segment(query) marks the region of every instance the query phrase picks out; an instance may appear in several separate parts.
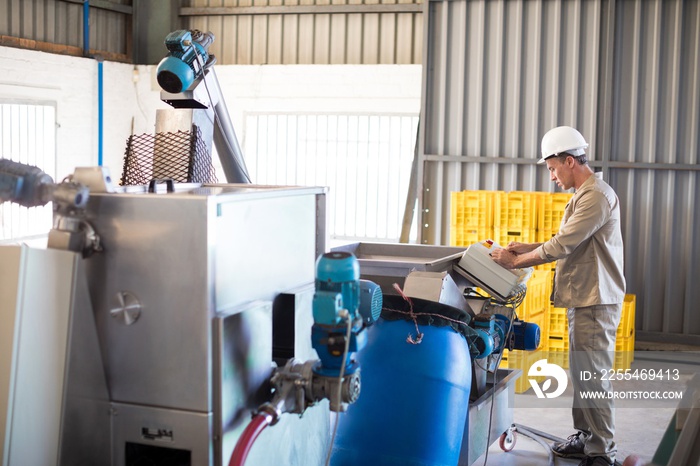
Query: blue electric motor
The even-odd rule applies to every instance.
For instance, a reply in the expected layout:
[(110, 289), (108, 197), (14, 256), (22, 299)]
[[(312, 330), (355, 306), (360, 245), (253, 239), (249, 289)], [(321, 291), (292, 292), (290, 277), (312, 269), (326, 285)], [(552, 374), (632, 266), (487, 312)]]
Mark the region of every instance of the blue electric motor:
[[(319, 355), (319, 364), (313, 369), (318, 375), (337, 377), (343, 368), (345, 374), (353, 374), (359, 367), (352, 358), (353, 354), (363, 348), (366, 342), (366, 328), (375, 322), (381, 313), (382, 301), (381, 289), (375, 283), (365, 280), (360, 280), (360, 269), (358, 259), (348, 252), (331, 252), (319, 256), (316, 265), (316, 290), (313, 300), (313, 312), (314, 324), (312, 328), (312, 345)], [(343, 357), (347, 335), (348, 321), (351, 325), (347, 354)]]
[(472, 342), (472, 358), (477, 359), (482, 359), (494, 353), (501, 352), (504, 348), (509, 349), (533, 351), (539, 347), (540, 341), (540, 330), (537, 324), (525, 322), (517, 319), (512, 321), (501, 314), (478, 315), (472, 321), (473, 331), (467, 338)]
[(513, 349), (532, 351), (536, 350), (539, 346), (540, 342), (540, 327), (536, 324), (517, 320), (512, 323), (512, 338), (513, 340), (512, 345)]
[(199, 31), (177, 30), (166, 35), (165, 44), (170, 54), (159, 63), (157, 70), (157, 81), (164, 90), (171, 93), (179, 93), (187, 90), (201, 74), (215, 62), (214, 56), (208, 53), (209, 47), (214, 40), (214, 36), (211, 32), (203, 33)]

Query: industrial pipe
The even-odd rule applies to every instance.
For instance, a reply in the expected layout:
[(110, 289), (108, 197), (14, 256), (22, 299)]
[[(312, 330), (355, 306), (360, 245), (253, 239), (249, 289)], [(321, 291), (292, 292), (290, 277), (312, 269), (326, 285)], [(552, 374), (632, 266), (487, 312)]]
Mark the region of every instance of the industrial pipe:
[(215, 73), (211, 69), (209, 75), (220, 95), (218, 101), (214, 106), (215, 120), (213, 138), (226, 178), (229, 183), (251, 183), (242, 150), (239, 144), (218, 80)]
[(100, 57), (97, 58), (98, 64), (98, 166), (103, 166), (104, 150), (103, 152), (104, 145), (103, 140), (104, 142), (104, 82), (103, 59)]
[(246, 460), (249, 452), (260, 433), (272, 422), (273, 418), (270, 414), (264, 413), (258, 413), (253, 418), (244, 431), (238, 441), (235, 447), (229, 462), (229, 466), (244, 466)]

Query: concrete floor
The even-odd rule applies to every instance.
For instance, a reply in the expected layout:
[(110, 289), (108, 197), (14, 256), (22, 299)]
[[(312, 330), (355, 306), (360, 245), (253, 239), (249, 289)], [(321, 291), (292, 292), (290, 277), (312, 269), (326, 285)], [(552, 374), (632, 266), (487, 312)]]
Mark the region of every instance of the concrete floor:
[[(615, 437), (618, 449), (617, 461), (622, 463), (628, 455), (634, 454), (641, 458), (645, 464), (651, 461), (676, 409), (678, 401), (656, 402), (641, 400), (632, 401), (627, 400), (616, 403), (616, 432)], [(651, 351), (636, 351), (632, 369), (679, 369), (681, 380), (670, 385), (657, 382), (630, 381), (614, 382), (614, 390), (682, 390), (687, 380), (700, 370), (700, 348), (692, 348), (696, 351), (686, 351), (691, 348), (681, 348), (684, 352), (668, 351), (669, 346), (655, 345)], [(531, 407), (539, 402), (551, 402), (555, 400), (538, 400), (532, 389), (522, 394), (515, 394), (514, 422), (562, 438), (574, 433), (571, 416), (572, 391), (570, 385), (564, 394), (556, 399), (556, 406), (539, 405)], [(540, 444), (523, 435), (518, 435), (514, 449), (509, 452), (503, 452), (498, 445), (498, 439), (493, 439), (489, 451), (475, 462), (474, 466), (531, 466), (548, 464), (548, 453)], [(566, 460), (555, 457), (555, 464), (563, 466), (577, 465), (580, 460)]]

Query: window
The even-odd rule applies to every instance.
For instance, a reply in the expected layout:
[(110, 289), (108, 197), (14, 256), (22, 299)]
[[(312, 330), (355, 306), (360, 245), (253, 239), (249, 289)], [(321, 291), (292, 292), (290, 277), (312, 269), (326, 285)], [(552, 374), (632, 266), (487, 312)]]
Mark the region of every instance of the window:
[[(56, 173), (56, 107), (52, 104), (21, 103), (0, 101), (0, 157), (30, 165), (37, 166), (55, 179)], [(27, 239), (48, 233), (52, 224), (52, 204), (41, 207), (28, 208), (7, 202), (0, 205), (0, 241)]]
[(364, 114), (299, 114), (283, 113), (269, 114), (247, 113), (244, 119), (244, 138), (243, 147), (252, 181), (257, 184), (329, 186), (328, 206), (329, 234), (332, 239), (354, 241), (398, 241), (400, 237), (418, 126), (418, 116), (413, 114), (376, 115)]

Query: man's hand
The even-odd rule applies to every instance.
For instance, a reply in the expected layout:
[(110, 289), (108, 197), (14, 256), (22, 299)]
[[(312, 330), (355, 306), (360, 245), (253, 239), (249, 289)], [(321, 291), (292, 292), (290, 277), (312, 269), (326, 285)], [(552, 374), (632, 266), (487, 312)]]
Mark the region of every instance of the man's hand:
[(527, 253), (535, 249), (539, 246), (539, 243), (530, 243), (510, 242), (505, 249), (508, 251), (513, 253), (517, 255)]
[(507, 269), (511, 269), (515, 268), (516, 253), (510, 251), (506, 249), (500, 248), (496, 248), (489, 254), (493, 259), (496, 263)]

